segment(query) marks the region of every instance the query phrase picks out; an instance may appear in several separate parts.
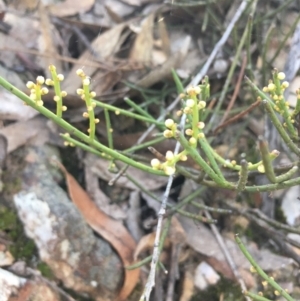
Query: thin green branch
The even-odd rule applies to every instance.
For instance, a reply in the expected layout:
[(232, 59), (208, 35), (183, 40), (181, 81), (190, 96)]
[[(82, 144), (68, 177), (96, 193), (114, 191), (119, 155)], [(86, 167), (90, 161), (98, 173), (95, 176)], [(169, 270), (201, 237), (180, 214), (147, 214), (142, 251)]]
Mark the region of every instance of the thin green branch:
[(150, 166), (142, 164), (123, 155), (107, 147), (95, 140), (91, 140), (90, 137), (86, 135), (76, 128), (71, 125), (67, 122), (46, 108), (42, 106), (38, 106), (35, 102), (24, 93), (9, 83), (4, 78), (0, 77), (0, 85), (25, 102), (25, 103), (33, 108), (49, 119), (52, 120), (61, 127), (72, 135), (76, 136), (79, 139), (93, 147), (97, 150), (105, 153), (110, 156), (114, 159), (119, 160), (125, 163), (137, 168), (156, 175), (166, 176), (164, 172), (159, 170), (155, 170)]
[(107, 104), (104, 103), (99, 101), (95, 101), (96, 105), (105, 109), (115, 112), (116, 115), (120, 114), (136, 119), (154, 124), (158, 126), (164, 126), (164, 123), (158, 121), (152, 118), (148, 118), (144, 116), (136, 114), (127, 110), (118, 108), (114, 106)]
[(263, 164), (265, 171), (264, 171), (267, 177), (271, 183), (277, 183), (276, 178), (273, 167), (272, 162), (269, 157), (269, 150), (267, 142), (266, 142), (262, 136), (260, 136), (258, 140), (259, 140), (259, 148), (261, 153)]
[(242, 242), (238, 235), (236, 235), (235, 238), (238, 245), (240, 249), (244, 255), (250, 263), (255, 269), (258, 274), (266, 281), (281, 295), (288, 301), (295, 301), (281, 286), (277, 284), (273, 278), (268, 276), (261, 268), (254, 259), (248, 251)]
[(296, 154), (298, 156), (300, 156), (300, 150), (294, 143), (285, 130), (281, 124), (274, 111), (271, 104), (265, 99), (264, 98), (263, 103), (268, 114), (270, 118), (277, 130), (280, 135), (290, 150)]
[(196, 149), (189, 145), (189, 143), (185, 138), (181, 132), (177, 131), (176, 132), (176, 136), (175, 138), (180, 142), (182, 146), (189, 154), (194, 160), (203, 170), (203, 171), (221, 187), (226, 188), (232, 188), (233, 186), (232, 184), (219, 178), (217, 174), (214, 171), (205, 161), (200, 155)]
[(241, 160), (240, 166), (241, 166), (239, 178), (239, 180), (237, 184), (237, 191), (240, 192), (244, 190), (247, 183), (248, 177), (248, 162), (245, 160)]
[(105, 117), (106, 127), (108, 143), (108, 147), (111, 149), (113, 149), (113, 144), (112, 129), (111, 124), (110, 117), (109, 113), (107, 109), (104, 109), (104, 113)]

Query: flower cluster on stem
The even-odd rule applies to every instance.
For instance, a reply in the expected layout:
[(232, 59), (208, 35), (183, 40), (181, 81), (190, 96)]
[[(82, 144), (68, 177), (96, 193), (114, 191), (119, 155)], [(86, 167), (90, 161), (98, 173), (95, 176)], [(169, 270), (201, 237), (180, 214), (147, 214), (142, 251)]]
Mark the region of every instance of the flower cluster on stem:
[[(197, 86), (193, 87), (188, 87), (185, 94), (180, 94), (183, 102), (183, 109), (177, 112), (177, 116), (181, 116), (183, 112), (187, 117), (187, 123), (188, 127), (185, 129), (185, 133), (188, 138), (189, 145), (196, 149), (198, 140), (204, 138), (205, 136), (203, 132), (205, 125), (204, 121), (200, 121), (201, 115), (206, 106), (206, 101), (203, 100), (204, 93), (201, 86)], [(167, 175), (173, 175), (176, 170), (176, 163), (179, 161), (187, 161), (188, 150), (184, 150), (177, 155), (174, 155), (172, 151), (167, 151), (165, 158), (165, 162), (161, 162), (157, 159), (153, 159), (151, 162), (151, 166), (155, 169), (159, 170), (163, 170)], [(163, 133), (165, 138), (175, 138), (177, 130), (177, 125), (173, 119), (167, 119), (165, 122), (166, 129)], [(208, 84), (204, 86), (204, 88), (209, 84)]]

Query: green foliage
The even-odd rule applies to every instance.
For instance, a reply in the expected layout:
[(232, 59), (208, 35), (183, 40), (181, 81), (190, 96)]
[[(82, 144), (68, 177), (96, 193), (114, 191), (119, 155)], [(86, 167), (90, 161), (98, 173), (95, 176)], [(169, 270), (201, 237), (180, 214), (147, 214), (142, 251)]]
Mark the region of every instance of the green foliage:
[[(86, 105), (86, 111), (82, 114), (89, 120), (89, 127), (86, 134), (74, 127), (63, 118), (63, 112), (68, 109), (63, 104), (63, 99), (68, 93), (60, 90), (60, 83), (64, 78), (62, 74), (57, 74), (54, 66), (50, 66), (52, 79), (48, 79), (38, 76), (35, 83), (28, 81), (27, 86), (30, 90), (29, 97), (0, 77), (0, 85), (13, 93), (26, 103), (56, 123), (66, 131), (62, 136), (67, 146), (76, 146), (109, 160), (113, 164), (115, 160), (121, 161), (128, 165), (156, 175), (165, 176), (172, 176), (176, 174), (181, 174), (205, 186), (241, 191), (255, 192), (272, 191), (293, 186), (300, 184), (300, 177), (296, 175), (298, 169), (297, 162), (286, 171), (277, 171), (273, 166), (273, 162), (279, 155), (278, 150), (269, 150), (267, 141), (261, 137), (258, 137), (260, 162), (248, 162), (245, 157), (239, 164), (235, 161), (229, 161), (216, 153), (206, 132), (207, 116), (205, 112), (207, 104), (210, 98), (210, 85), (208, 77), (204, 78), (200, 85), (188, 87), (184, 92), (183, 86), (175, 72), (173, 71), (174, 80), (182, 102), (182, 109), (177, 112), (177, 117), (171, 118), (166, 118), (165, 122), (158, 121), (142, 108), (135, 105), (130, 99), (126, 99), (127, 104), (133, 108), (135, 112), (126, 110), (95, 100), (96, 94), (90, 90), (90, 79), (80, 68), (76, 73), (82, 80), (82, 88), (76, 91)], [(165, 155), (159, 154), (153, 159), (149, 165), (131, 158), (132, 149), (119, 152), (113, 149), (110, 113), (118, 115), (124, 115), (156, 126), (161, 133), (160, 139), (176, 139), (180, 144), (182, 150), (178, 153), (168, 150)], [(297, 102), (295, 109), (291, 111), (288, 103), (284, 97), (284, 92), (290, 83), (284, 81), (285, 75), (275, 69), (273, 73), (273, 78), (264, 89), (258, 88), (248, 77), (246, 80), (257, 96), (257, 102), (261, 102), (287, 148), (296, 156), (300, 157), (300, 149), (297, 145), (300, 139), (297, 128), (295, 126), (295, 120), (300, 113), (300, 90), (296, 90)], [(9, 212), (0, 212), (0, 229), (8, 228), (11, 236), (16, 240), (14, 252), (22, 251), (21, 257), (28, 259), (33, 253), (35, 249), (32, 241), (24, 241), (18, 226), (18, 221), (15, 215)], [(96, 117), (94, 111), (95, 106), (104, 109), (109, 142), (108, 147), (96, 140), (95, 127), (99, 121)], [(288, 301), (294, 300), (272, 279), (261, 270), (238, 238), (236, 239), (242, 251), (258, 273), (281, 295)], [(42, 96), (48, 93), (48, 89), (43, 85), (54, 86), (56, 107), (56, 114), (52, 112), (43, 106)], [(264, 173), (271, 184), (256, 186), (251, 184), (248, 178), (250, 172)], [(199, 168), (192, 171), (183, 167), (180, 162), (191, 158)], [(269, 300), (258, 295), (248, 292), (243, 292), (255, 300)], [(235, 174), (236, 178), (233, 182), (231, 177), (229, 181), (226, 177), (228, 171)], [(44, 274), (50, 275), (50, 271), (44, 265), (40, 266)], [(229, 296), (224, 300), (239, 300), (240, 296)], [(206, 299), (214, 300), (214, 296)], [(143, 147), (150, 146), (144, 143)]]
[(10, 239), (11, 239), (12, 243), (9, 247), (10, 251), (15, 258), (20, 260), (24, 260), (29, 263), (37, 252), (34, 242), (26, 236), (24, 232), (23, 227), (17, 216), (15, 212), (4, 207), (0, 207), (0, 230), (5, 231)]
[(191, 301), (199, 301), (204, 300), (215, 301), (219, 301), (222, 295), (222, 297), (224, 301), (244, 301), (244, 297), (242, 293), (241, 292), (240, 285), (237, 283), (227, 279), (223, 277), (221, 277), (221, 278), (216, 285), (210, 286), (204, 291), (199, 292), (198, 294), (194, 295)]

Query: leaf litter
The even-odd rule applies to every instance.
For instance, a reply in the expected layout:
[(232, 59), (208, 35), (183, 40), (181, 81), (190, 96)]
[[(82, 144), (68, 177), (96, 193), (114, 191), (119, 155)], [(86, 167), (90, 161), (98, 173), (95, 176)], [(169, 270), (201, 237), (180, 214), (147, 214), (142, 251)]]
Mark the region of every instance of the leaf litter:
[[(33, 79), (42, 72), (47, 75), (49, 62), (55, 62), (57, 68), (66, 75), (62, 87), (70, 93), (68, 100), (70, 108), (67, 116), (83, 129), (81, 113), (83, 105), (74, 92), (80, 85), (80, 81), (74, 72), (80, 67), (91, 76), (93, 88), (101, 98), (125, 107), (123, 96), (130, 96), (140, 105), (146, 103), (146, 109), (158, 116), (177, 96), (175, 89), (163, 91), (173, 85), (170, 70), (176, 69), (184, 82), (203, 65), (224, 27), (235, 12), (239, 2), (222, 1), (218, 4), (200, 5), (191, 0), (187, 3), (195, 5), (190, 8), (182, 1), (171, 1), (169, 6), (160, 1), (131, 0), (117, 1), (64, 1), (59, 3), (46, 1), (39, 5), (37, 1), (26, 0), (3, 4), (4, 17), (1, 21), (10, 29), (5, 33), (0, 30), (0, 48), (1, 74), (23, 90), (28, 79)], [(108, 182), (115, 176), (108, 171), (108, 163), (92, 155), (77, 155), (78, 161), (73, 161), (85, 171), (85, 191), (78, 183), (73, 176), (65, 171), (69, 192), (87, 223), (113, 246), (119, 255), (125, 267), (132, 264), (133, 254), (150, 253), (156, 226), (145, 229), (142, 222), (157, 212), (158, 203), (149, 196), (149, 192), (160, 198), (166, 183), (165, 179), (154, 177), (130, 168), (114, 185), (131, 191), (129, 205), (113, 203), (112, 197), (101, 189), (98, 181)], [(234, 279), (232, 273), (212, 231), (208, 227), (184, 217), (176, 215), (168, 237), (164, 261), (168, 268), (173, 246), (183, 244), (179, 258), (185, 258), (178, 266), (182, 276), (175, 279), (182, 284), (182, 290), (177, 292), (179, 300), (190, 300), (199, 280), (195, 275), (196, 267), (209, 266), (221, 276)], [(58, 136), (60, 130), (49, 125), (46, 120), (1, 90), (0, 118), (3, 125), (0, 131), (7, 141), (8, 153), (19, 150), (22, 146), (52, 144), (62, 146)], [(280, 25), (274, 25), (275, 19), (268, 17), (269, 22), (256, 29), (250, 41), (252, 49), (251, 55), (256, 69), (267, 68), (265, 62), (272, 60), (285, 36), (292, 27), (297, 17), (294, 6), (290, 6), (289, 10), (283, 10)], [(260, 264), (271, 273), (275, 270), (281, 271), (281, 277), (293, 269), (294, 264), (290, 259), (277, 255), (265, 248), (273, 244), (272, 238), (268, 237), (260, 250), (249, 237), (247, 246), (257, 257)], [(212, 82), (212, 93), (216, 102), (226, 75), (226, 69), (218, 68), (217, 60), (222, 61), (227, 66), (231, 64), (235, 51), (236, 36), (232, 36), (219, 54), (214, 66), (208, 72)], [(250, 141), (253, 133), (246, 128), (239, 142), (229, 129), (223, 128), (215, 146), (234, 160), (246, 144), (242, 140)], [(256, 279), (248, 270), (249, 266), (236, 247), (231, 234), (235, 231), (226, 226), (221, 227), (221, 234), (241, 273), (249, 287), (258, 287)], [(115, 129), (115, 147), (119, 149), (132, 147), (148, 125), (124, 123)], [(139, 279), (139, 272), (126, 270), (124, 285), (119, 295), (120, 299), (127, 297)], [(283, 68), (286, 60), (291, 38), (289, 38), (273, 61), (276, 67)], [(290, 213), (285, 208), (289, 200), (297, 200), (297, 192), (291, 192), (283, 198), (283, 206), (288, 222), (298, 219), (297, 212)], [(267, 11), (273, 12), (275, 4), (258, 3), (257, 14)], [(174, 187), (173, 205), (177, 203), (179, 193), (184, 187), (182, 181), (178, 188)], [(234, 108), (239, 109), (248, 99), (238, 94)], [(151, 154), (145, 149), (137, 153), (150, 161)], [(105, 142), (106, 137), (101, 124), (98, 130), (99, 138)], [(262, 132), (262, 127), (257, 121), (263, 116), (255, 111), (254, 121)], [(172, 145), (157, 145), (158, 151), (164, 152)], [(128, 232), (119, 220), (125, 220), (132, 234)], [(238, 196), (222, 194), (223, 198), (238, 198)], [(192, 207), (192, 211), (204, 215), (203, 211)], [(53, 15), (58, 17), (61, 23), (54, 23)], [(193, 254), (186, 259), (186, 248)], [(217, 192), (208, 199), (220, 198)], [(51, 109), (51, 97), (45, 101)], [(200, 201), (210, 205), (203, 196)], [(281, 27), (280, 34), (272, 30)], [(17, 14), (17, 9), (22, 10), (23, 15)], [(232, 94), (228, 92), (227, 105)], [(300, 80), (296, 76), (294, 86)], [(132, 182), (132, 178), (138, 181), (138, 185)], [(259, 48), (263, 43), (265, 52)], [(231, 233), (225, 235), (227, 227)], [(292, 66), (297, 69), (298, 62)], [(292, 78), (298, 72), (294, 70)], [(219, 122), (223, 115), (219, 114)], [(193, 190), (189, 187), (188, 194)]]

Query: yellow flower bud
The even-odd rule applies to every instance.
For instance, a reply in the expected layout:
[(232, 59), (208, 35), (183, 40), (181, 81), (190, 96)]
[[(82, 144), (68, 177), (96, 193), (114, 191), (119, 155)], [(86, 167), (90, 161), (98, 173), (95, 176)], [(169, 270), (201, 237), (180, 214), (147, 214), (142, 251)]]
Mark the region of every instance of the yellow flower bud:
[(161, 164), (159, 160), (155, 158), (153, 159), (152, 159), (150, 163), (153, 168), (155, 169), (159, 169), (159, 168)]
[(90, 93), (90, 97), (93, 98), (97, 97), (96, 96), (96, 92), (95, 91), (91, 91)]
[(36, 86), (35, 85), (32, 81), (28, 81), (26, 85), (26, 86), (28, 89), (32, 89)]
[(45, 84), (49, 86), (55, 85), (54, 84), (54, 83), (52, 79), (48, 78), (45, 80)]
[(285, 79), (285, 73), (283, 72), (279, 72), (277, 77), (278, 77), (279, 80), (281, 80)]
[(193, 134), (193, 130), (191, 129), (187, 129), (186, 128), (185, 133), (187, 136), (192, 136)]
[(192, 99), (187, 99), (186, 102), (186, 106), (190, 108), (191, 108), (195, 105), (195, 101)]
[(41, 94), (44, 95), (48, 94), (49, 92), (49, 90), (45, 87), (44, 86), (41, 90)]
[(193, 137), (192, 136), (189, 140), (189, 142), (191, 145), (195, 145), (197, 142), (197, 140)]
[(167, 161), (172, 161), (174, 158), (174, 153), (171, 151), (167, 151), (166, 153), (166, 157), (165, 155)]
[(165, 174), (170, 176), (174, 174), (176, 170), (174, 166), (165, 166), (164, 169)]
[(86, 77), (83, 81), (83, 85), (86, 86), (90, 85), (90, 79)]
[(173, 136), (173, 132), (169, 130), (165, 130), (163, 133), (163, 136), (166, 138), (172, 138)]
[(56, 103), (57, 102), (60, 100), (60, 97), (56, 95), (53, 97), (53, 99)]
[(185, 107), (183, 110), (184, 113), (187, 114), (191, 114), (192, 112), (191, 108), (189, 107)]
[(265, 93), (269, 92), (269, 91), (268, 87), (264, 86), (266, 87), (263, 87), (262, 91)]
[(66, 97), (67, 96), (67, 92), (65, 91), (61, 91), (61, 97)]
[(205, 123), (203, 122), (198, 122), (197, 126), (199, 130), (200, 129), (203, 129), (205, 127)]
[(200, 110), (206, 107), (206, 102), (204, 101), (200, 101), (199, 100), (198, 107)]
[(82, 69), (78, 69), (76, 72), (77, 75), (81, 77), (84, 77), (85, 75), (84, 71)]
[(268, 84), (268, 89), (269, 91), (273, 91), (276, 87), (275, 84), (271, 83)]
[(59, 81), (63, 81), (64, 79), (64, 75), (63, 74), (59, 74), (58, 73), (57, 78)]
[(84, 91), (83, 89), (79, 88), (76, 90), (76, 93), (79, 95), (83, 95)]
[(165, 126), (170, 129), (173, 127), (174, 123), (175, 122), (171, 119), (167, 119), (165, 122)]
[(44, 84), (45, 80), (46, 79), (42, 76), (38, 76), (36, 79), (37, 83), (41, 85)]

